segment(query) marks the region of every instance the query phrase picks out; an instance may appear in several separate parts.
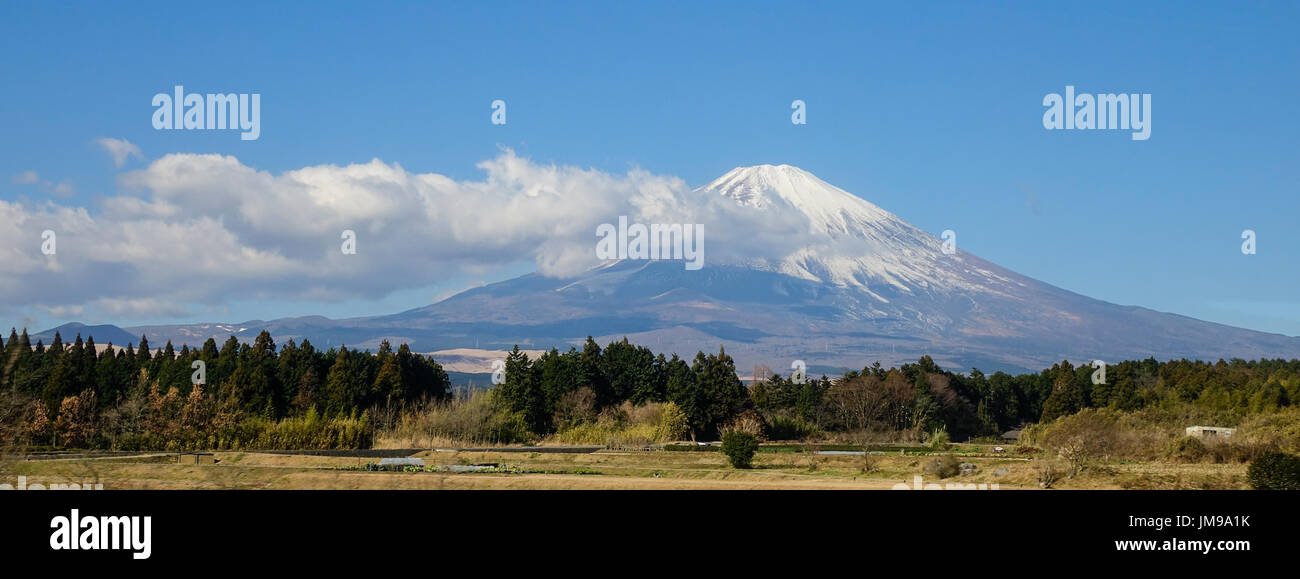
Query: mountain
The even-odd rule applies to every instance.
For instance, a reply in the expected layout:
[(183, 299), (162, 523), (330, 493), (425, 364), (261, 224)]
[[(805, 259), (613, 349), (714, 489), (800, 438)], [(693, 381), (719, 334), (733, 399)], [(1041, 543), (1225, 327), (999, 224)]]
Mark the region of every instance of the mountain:
[(341, 320), (313, 317), (237, 323), (127, 328), (132, 334), (146, 333), (151, 343), (198, 344), (210, 336), (219, 342), (232, 333), (246, 340), (267, 328), (277, 340), (309, 338), (322, 348), (342, 344), (372, 349), (384, 338), (427, 352), (460, 348), (566, 348), (591, 334), (602, 343), (625, 336), (655, 350), (688, 356), (724, 345), (743, 371), (760, 362), (784, 374), (799, 359), (814, 373), (859, 368), (878, 360), (888, 366), (929, 354), (944, 367), (1035, 371), (1060, 360), (1193, 359), (1300, 357), (1300, 338), (1264, 333), (1093, 299), (1029, 278), (963, 251), (944, 253), (944, 241), (891, 213), (795, 167), (762, 165), (735, 169), (694, 192), (699, 198), (720, 200), (751, 216), (777, 218), (807, 228), (799, 246), (769, 255), (749, 254), (689, 272), (677, 261), (610, 261), (568, 279), (532, 274), (468, 290), (434, 304), (391, 315)]
[(88, 325), (74, 322), (66, 324), (29, 336), (30, 342), (35, 345), (40, 340), (46, 345), (52, 343), (56, 331), (65, 343), (72, 343), (78, 334), (84, 339), (94, 336), (97, 345), (103, 346), (111, 342), (115, 346), (125, 346), (129, 343), (139, 343), (141, 333), (133, 334), (113, 325)]

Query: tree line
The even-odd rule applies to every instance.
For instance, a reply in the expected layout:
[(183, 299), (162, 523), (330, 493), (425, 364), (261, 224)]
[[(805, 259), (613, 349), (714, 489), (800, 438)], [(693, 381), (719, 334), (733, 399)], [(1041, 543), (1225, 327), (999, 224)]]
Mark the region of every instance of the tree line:
[[(13, 331), (0, 345), (0, 390), (7, 395), (0, 419), (24, 425), (5, 429), (7, 438), (25, 438), (28, 444), (70, 446), (122, 446), (164, 447), (177, 437), (200, 437), (192, 445), (206, 445), (207, 430), (224, 429), (227, 436), (218, 447), (250, 443), (271, 434), (260, 432), (287, 419), (307, 419), (322, 437), (338, 437), (350, 419), (358, 431), (348, 438), (364, 439), (365, 411), (373, 407), (447, 398), (451, 382), (443, 368), (429, 357), (412, 353), (405, 343), (395, 350), (384, 340), (375, 354), (342, 347), (319, 350), (306, 339), (300, 345), (291, 339), (278, 348), (268, 331), (263, 331), (249, 344), (230, 336), (220, 348), (211, 337), (199, 348), (175, 348), (170, 342), (154, 350), (144, 335), (137, 346), (97, 348), (92, 335), (83, 342), (80, 335), (68, 345), (57, 332), (48, 346), (39, 341), (33, 346), (26, 332)], [(196, 361), (202, 361), (202, 383), (195, 383)], [(318, 439), (311, 446), (329, 446), (332, 442)]]
[(506, 411), (520, 414), (531, 432), (541, 435), (553, 432), (558, 424), (572, 422), (574, 417), (591, 415), (626, 402), (638, 405), (648, 402), (673, 402), (681, 409), (694, 436), (710, 438), (716, 436), (721, 425), (752, 406), (746, 387), (737, 375), (734, 361), (721, 347), (716, 355), (698, 352), (690, 363), (673, 354), (668, 358), (645, 347), (631, 344), (627, 339), (610, 343), (603, 350), (589, 335), (581, 351), (571, 347), (565, 354), (553, 349), (532, 360), (516, 346), (505, 360), (503, 382), (494, 390), (494, 400)]
[[(783, 376), (763, 370), (746, 386), (724, 348), (688, 359), (656, 352), (623, 339), (601, 347), (589, 336), (581, 348), (553, 349), (532, 359), (516, 346), (506, 357), (502, 379), (490, 392), (493, 407), (539, 437), (626, 404), (672, 403), (683, 412), (692, 438), (712, 439), (738, 421), (765, 430), (771, 438), (796, 439), (815, 433), (874, 432), (920, 440), (940, 431), (956, 440), (994, 434), (1090, 409), (1194, 408), (1229, 421), (1290, 406), (1300, 399), (1300, 360), (1126, 361), (1107, 367), (1105, 382), (1093, 384), (1094, 368), (1063, 361), (1037, 373), (987, 375), (975, 368), (962, 374), (940, 368), (930, 356), (888, 370), (879, 363), (832, 377)], [(92, 337), (67, 344), (57, 332), (51, 344), (31, 344), (26, 332), (13, 331), (0, 345), (1, 442), (40, 446), (124, 448), (351, 447), (368, 445), (378, 408), (390, 416), (418, 403), (442, 403), (450, 397), (450, 380), (436, 360), (384, 342), (375, 353), (342, 347), (319, 351), (308, 341), (289, 340), (278, 348), (266, 330), (249, 344), (230, 336), (220, 347), (210, 338), (199, 348), (151, 347), (142, 335), (140, 343), (98, 351)], [(202, 385), (191, 384), (195, 361), (203, 361), (207, 378)]]

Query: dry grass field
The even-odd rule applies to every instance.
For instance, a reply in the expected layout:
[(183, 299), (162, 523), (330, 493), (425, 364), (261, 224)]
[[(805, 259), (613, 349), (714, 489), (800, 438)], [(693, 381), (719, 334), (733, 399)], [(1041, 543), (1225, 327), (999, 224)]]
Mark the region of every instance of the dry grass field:
[[(925, 484), (984, 486), (1000, 490), (1039, 489), (1039, 461), (1008, 457), (961, 457), (979, 467), (975, 472), (941, 480), (922, 471), (933, 455), (875, 455), (869, 468), (862, 456), (795, 453), (758, 453), (752, 469), (734, 470), (718, 452), (602, 451), (589, 454), (506, 452), (427, 451), (416, 454), (429, 466), (497, 463), (513, 472), (373, 472), (359, 469), (378, 459), (241, 452), (216, 452), (216, 465), (179, 465), (172, 454), (159, 453), (128, 457), (78, 458), (30, 461), (11, 458), (0, 462), (0, 484), (17, 485), (19, 475), (29, 484), (98, 483), (106, 489), (684, 489), (891, 489), (900, 484), (914, 487), (918, 475)], [(1093, 463), (1078, 476), (1063, 478), (1052, 486), (1058, 489), (1246, 489), (1245, 465), (1108, 462)]]

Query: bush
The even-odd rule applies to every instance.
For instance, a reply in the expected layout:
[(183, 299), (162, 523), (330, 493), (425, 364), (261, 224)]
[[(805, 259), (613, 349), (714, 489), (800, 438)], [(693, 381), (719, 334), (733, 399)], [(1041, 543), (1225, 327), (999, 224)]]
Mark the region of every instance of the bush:
[(818, 431), (815, 426), (798, 418), (794, 418), (781, 415), (771, 417), (769, 424), (769, 439), (774, 440), (802, 440), (816, 435)]
[(1279, 411), (1251, 416), (1242, 421), (1236, 433), (1232, 436), (1232, 440), (1242, 443), (1251, 443), (1263, 447), (1271, 447), (1281, 451), (1295, 454), (1300, 452), (1300, 406), (1293, 406)]
[(379, 446), (391, 448), (433, 447), (443, 445), (507, 444), (529, 442), (533, 438), (522, 415), (501, 411), (494, 408), (490, 393), (476, 392), (467, 399), (435, 403), (403, 414), (394, 426), (378, 434)]
[(951, 446), (950, 436), (946, 430), (941, 428), (934, 431), (929, 440), (930, 449), (933, 451), (939, 452), (948, 450)]
[(937, 476), (941, 479), (951, 478), (961, 473), (960, 462), (954, 455), (948, 454), (931, 461), (922, 468), (925, 473)]
[(1278, 452), (1266, 452), (1251, 462), (1247, 471), (1247, 477), (1252, 487), (1258, 490), (1300, 490), (1300, 456), (1292, 455)]
[(1071, 476), (1079, 473), (1089, 461), (1109, 454), (1115, 447), (1119, 438), (1116, 425), (1117, 417), (1114, 412), (1089, 408), (1073, 415), (1061, 417), (1046, 426), (1036, 437), (1044, 448), (1055, 451), (1059, 456), (1069, 462)]
[(752, 434), (739, 430), (732, 430), (723, 435), (721, 450), (728, 458), (732, 466), (739, 469), (747, 469), (752, 467), (752, 460), (759, 446), (759, 439)]
[(753, 410), (745, 410), (730, 420), (723, 426), (721, 430), (724, 435), (728, 432), (733, 431), (740, 431), (751, 435), (760, 440), (765, 440), (767, 437), (768, 428), (766, 423), (762, 416)]
[(688, 418), (678, 405), (672, 402), (668, 402), (663, 405), (655, 433), (656, 441), (665, 442), (685, 439), (689, 432), (689, 423)]
[(1268, 452), (1274, 452), (1280, 450), (1274, 444), (1245, 440), (1222, 439), (1207, 445), (1207, 454), (1211, 461), (1218, 464), (1231, 463), (1247, 463), (1259, 457)]
[(1043, 462), (1035, 466), (1038, 481), (1040, 488), (1049, 489), (1062, 478), (1062, 471), (1052, 462)]
[(1184, 462), (1199, 462), (1205, 458), (1208, 453), (1207, 446), (1198, 438), (1189, 436), (1185, 436), (1174, 440), (1169, 451), (1170, 457), (1176, 460)]

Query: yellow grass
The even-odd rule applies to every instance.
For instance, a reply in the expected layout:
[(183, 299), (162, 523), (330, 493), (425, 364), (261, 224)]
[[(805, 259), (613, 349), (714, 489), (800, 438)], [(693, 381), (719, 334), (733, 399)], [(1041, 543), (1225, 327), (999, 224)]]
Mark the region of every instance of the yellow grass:
[[(24, 475), (30, 483), (99, 482), (106, 489), (890, 489), (901, 483), (911, 486), (918, 474), (927, 483), (997, 484), (1001, 490), (1038, 488), (1034, 461), (1012, 458), (970, 458), (981, 468), (974, 474), (940, 481), (921, 472), (930, 456), (879, 456), (876, 473), (862, 474), (859, 456), (768, 453), (757, 454), (754, 470), (739, 470), (729, 467), (721, 454), (709, 452), (603, 452), (588, 454), (428, 451), (418, 454), (428, 466), (493, 462), (520, 469), (551, 472), (518, 474), (422, 472), (415, 473), (339, 470), (343, 467), (360, 466), (376, 459), (230, 452), (217, 453), (218, 465), (176, 465), (170, 455), (161, 454), (143, 457), (0, 462), (0, 483), (16, 484), (17, 475)], [(1245, 488), (1244, 465), (1137, 463), (1105, 463), (1093, 465), (1078, 476), (1057, 482), (1055, 488)], [(1010, 471), (1001, 477), (993, 474), (1000, 467)], [(577, 474), (592, 471), (600, 474)]]

